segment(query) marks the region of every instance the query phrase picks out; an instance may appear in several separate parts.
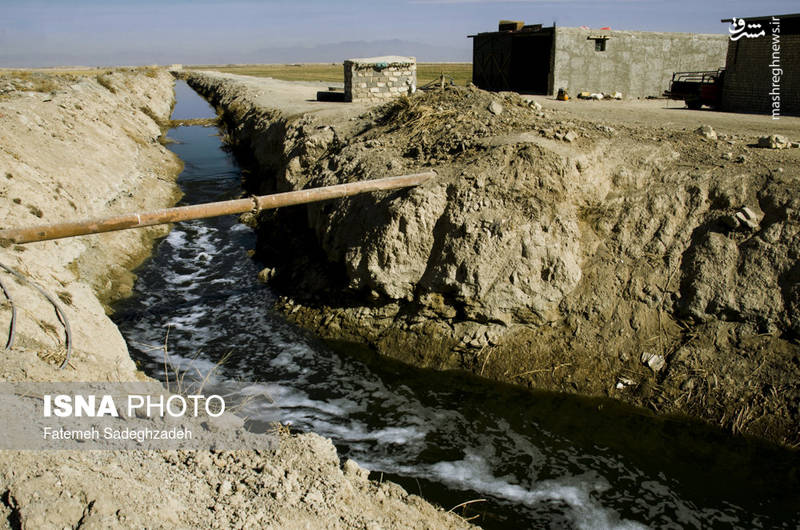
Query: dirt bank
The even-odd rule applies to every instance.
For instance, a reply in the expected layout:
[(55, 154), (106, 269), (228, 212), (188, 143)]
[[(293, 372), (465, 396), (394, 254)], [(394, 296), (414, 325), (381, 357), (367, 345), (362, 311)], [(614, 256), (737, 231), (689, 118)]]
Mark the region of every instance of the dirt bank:
[[(392, 484), (367, 481), (367, 472), (352, 462), (341, 464), (331, 442), (313, 434), (294, 436), (282, 431), (264, 437), (264, 451), (125, 451), (0, 451), (0, 528), (189, 528), (429, 527), (450, 528), (467, 526), (457, 515), (445, 513)], [(160, 69), (136, 69), (78, 77), (14, 73), (0, 79), (0, 222), (5, 228), (165, 207), (174, 203), (180, 195), (175, 180), (182, 164), (158, 142), (174, 101), (172, 76)], [(124, 339), (106, 314), (107, 302), (130, 293), (134, 277), (130, 270), (148, 256), (155, 238), (166, 232), (162, 227), (24, 245), (2, 244), (0, 263), (14, 268), (49, 292), (68, 317), (73, 336), (73, 355), (64, 370), (57, 370), (66, 355), (64, 329), (51, 304), (39, 293), (1, 270), (0, 277), (18, 309), (14, 348), (0, 351), (0, 381), (130, 381), (146, 379), (129, 357)], [(9, 330), (10, 304), (4, 300), (0, 329)]]
[[(380, 352), (417, 365), (444, 368), (464, 368), (485, 376), (530, 387), (614, 397), (664, 414), (683, 413), (732, 430), (791, 445), (799, 444), (800, 362), (799, 190), (800, 149), (775, 150), (755, 148), (759, 134), (771, 134), (769, 119), (737, 129), (737, 115), (712, 117), (723, 132), (701, 131), (703, 112), (688, 129), (680, 119), (665, 126), (619, 103), (625, 118), (616, 121), (605, 106), (595, 114), (546, 109), (512, 94), (491, 94), (474, 89), (456, 89), (420, 95), (362, 113), (360, 109), (286, 112), (261, 94), (277, 82), (194, 72), (189, 81), (225, 112), (231, 142), (255, 162), (250, 185), (262, 192), (337, 183), (436, 168), (441, 178), (413, 190), (373, 195), (259, 215), (259, 257), (275, 269), (274, 286), (285, 295), (278, 304), (292, 320), (328, 338), (369, 344)], [(800, 141), (800, 120), (781, 120), (782, 131)]]
[[(9, 76), (0, 81), (4, 94), (0, 98), (0, 222), (5, 228), (29, 226), (163, 207), (173, 204), (180, 195), (175, 179), (181, 167), (179, 159), (159, 144), (160, 124), (168, 120), (174, 98), (170, 77), (165, 71), (145, 70), (138, 72), (119, 72), (77, 77), (45, 75)], [(165, 233), (164, 227), (21, 245), (3, 244), (0, 262), (21, 272), (56, 297), (69, 319), (74, 337), (74, 354), (70, 369), (102, 377), (131, 378), (136, 371), (121, 334), (105, 315), (107, 302), (130, 293), (134, 277), (129, 271), (148, 255), (154, 238)], [(60, 360), (64, 356), (65, 332), (50, 303), (30, 287), (17, 284), (6, 272), (2, 277), (20, 312), (17, 321), (15, 351), (0, 353), (11, 362), (20, 362), (19, 348), (49, 360)], [(6, 299), (0, 316), (0, 329), (9, 330), (10, 310)]]

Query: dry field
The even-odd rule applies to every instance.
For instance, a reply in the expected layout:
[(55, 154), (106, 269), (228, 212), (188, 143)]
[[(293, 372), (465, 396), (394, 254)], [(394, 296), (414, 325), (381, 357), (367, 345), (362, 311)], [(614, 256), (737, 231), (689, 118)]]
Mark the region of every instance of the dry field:
[(157, 76), (161, 68), (154, 66), (119, 67), (106, 68), (102, 67), (82, 67), (44, 68), (18, 69), (6, 68), (0, 68), (0, 97), (5, 97), (15, 90), (21, 90), (46, 93), (55, 91), (65, 82), (72, 82), (84, 77), (95, 77), (101, 84), (106, 83), (107, 76), (116, 73), (143, 73), (148, 77), (153, 78)]
[[(343, 83), (343, 67), (341, 63), (306, 63), (304, 64), (276, 64), (254, 65), (198, 65), (189, 67), (187, 69), (208, 70), (259, 77), (268, 77), (290, 81), (317, 81)], [(440, 78), (441, 73), (453, 79), (456, 85), (465, 86), (472, 78), (472, 63), (417, 63), (418, 85), (422, 85)]]

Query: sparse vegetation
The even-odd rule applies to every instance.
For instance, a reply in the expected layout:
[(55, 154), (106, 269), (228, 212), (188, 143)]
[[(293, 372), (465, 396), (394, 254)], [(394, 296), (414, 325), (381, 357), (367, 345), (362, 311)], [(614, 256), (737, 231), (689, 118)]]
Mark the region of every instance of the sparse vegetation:
[(166, 129), (169, 125), (168, 121), (166, 121), (157, 116), (155, 112), (151, 108), (147, 106), (142, 106), (138, 109), (151, 119), (162, 129)]
[(96, 79), (99, 84), (108, 90), (112, 93), (116, 94), (116, 89), (111, 82), (107, 74), (96, 75)]
[(34, 205), (29, 205), (28, 208), (30, 212), (34, 215), (39, 218), (43, 218), (43, 211), (38, 207)]
[(159, 67), (151, 66), (147, 66), (143, 67), (139, 67), (134, 70), (143, 73), (146, 77), (153, 78), (157, 77), (158, 73), (160, 69)]
[(54, 91), (59, 88), (58, 78), (38, 72), (30, 71), (7, 71), (2, 76), (3, 84), (9, 84), (17, 90), (39, 92), (45, 93)]
[(72, 297), (70, 293), (66, 291), (59, 291), (58, 294), (59, 299), (65, 304), (69, 306), (71, 306), (73, 302)]

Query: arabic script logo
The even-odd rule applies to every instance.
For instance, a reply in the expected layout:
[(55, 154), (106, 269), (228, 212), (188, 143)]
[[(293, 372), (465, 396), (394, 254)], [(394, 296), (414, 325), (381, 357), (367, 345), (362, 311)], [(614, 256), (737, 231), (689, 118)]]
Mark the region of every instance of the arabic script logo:
[[(765, 30), (763, 30), (761, 24), (755, 23), (747, 23), (745, 19), (735, 17), (731, 19), (732, 24), (729, 28), (730, 38), (731, 41), (736, 41), (743, 37), (750, 38), (757, 38), (766, 35)], [(760, 28), (761, 32), (757, 32)]]

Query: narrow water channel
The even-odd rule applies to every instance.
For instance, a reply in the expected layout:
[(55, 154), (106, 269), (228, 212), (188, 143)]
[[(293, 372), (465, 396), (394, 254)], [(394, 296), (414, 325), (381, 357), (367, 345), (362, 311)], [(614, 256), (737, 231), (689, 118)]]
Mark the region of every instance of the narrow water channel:
[[(274, 401), (257, 400), (248, 411), (254, 430), (278, 421), (331, 438), (342, 455), (426, 498), (447, 508), (474, 499), (465, 515), (481, 515), (474, 522), (487, 528), (796, 528), (800, 525), (797, 453), (738, 438), (685, 420), (652, 418), (649, 414), (611, 402), (547, 393), (533, 393), (460, 374), (413, 369), (353, 348), (330, 348), (288, 324), (270, 308), (275, 296), (255, 279), (260, 266), (247, 255), (256, 244), (253, 232), (232, 216), (178, 223), (139, 272), (134, 296), (116, 305), (114, 318), (127, 341), (132, 355), (152, 377), (163, 378), (163, 352), (146, 346), (163, 344), (167, 333), (171, 360), (208, 370), (225, 357), (216, 380), (252, 381)], [(192, 126), (170, 130), (171, 148), (186, 164), (179, 180), (185, 194), (183, 205), (241, 196), (241, 174), (232, 156), (224, 150), (215, 128)], [(215, 111), (183, 82), (178, 82), (174, 119), (212, 117)]]

